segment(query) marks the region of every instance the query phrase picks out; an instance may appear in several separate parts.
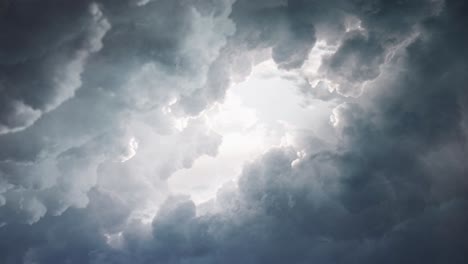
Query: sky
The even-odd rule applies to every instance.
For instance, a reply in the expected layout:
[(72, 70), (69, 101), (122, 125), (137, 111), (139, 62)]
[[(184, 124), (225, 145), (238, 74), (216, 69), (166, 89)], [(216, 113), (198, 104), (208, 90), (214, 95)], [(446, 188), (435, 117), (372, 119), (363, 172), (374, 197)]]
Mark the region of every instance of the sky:
[(468, 256), (468, 50), (468, 2), (461, 0), (134, 0), (0, 0), (0, 264), (146, 264), (289, 263), (350, 264), (393, 263), (464, 264)]

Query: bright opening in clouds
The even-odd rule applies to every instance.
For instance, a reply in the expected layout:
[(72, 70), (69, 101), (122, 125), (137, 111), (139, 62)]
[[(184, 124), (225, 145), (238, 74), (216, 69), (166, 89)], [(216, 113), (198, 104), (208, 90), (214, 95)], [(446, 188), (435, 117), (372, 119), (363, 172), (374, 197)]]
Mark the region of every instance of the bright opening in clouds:
[(328, 123), (331, 108), (329, 104), (317, 101), (312, 105), (306, 105), (294, 82), (280, 77), (283, 73), (276, 66), (271, 59), (255, 66), (250, 76), (244, 81), (234, 85), (226, 93), (226, 97), (223, 102), (214, 106), (203, 114), (210, 128), (222, 136), (222, 142), (215, 157), (203, 156), (196, 160), (192, 167), (178, 171), (169, 179), (169, 186), (173, 192), (185, 194), (189, 194), (195, 203), (205, 202), (216, 197), (217, 190), (224, 184), (236, 181), (242, 170), (244, 164), (252, 161), (272, 148), (293, 145), (291, 141), (291, 133), (301, 130), (309, 129), (327, 138), (333, 131)]
[(293, 263), (349, 264), (392, 263), (464, 264), (467, 258), (468, 208), (468, 75), (468, 4), (461, 0), (376, 1), (372, 0), (193, 0), (0, 0), (0, 263), (11, 264), (76, 264)]

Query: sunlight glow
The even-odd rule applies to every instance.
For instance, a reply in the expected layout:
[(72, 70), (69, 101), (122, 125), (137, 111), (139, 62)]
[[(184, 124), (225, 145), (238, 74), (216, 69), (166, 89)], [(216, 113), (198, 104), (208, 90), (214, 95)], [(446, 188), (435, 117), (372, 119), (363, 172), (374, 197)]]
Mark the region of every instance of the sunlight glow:
[[(315, 133), (320, 134), (325, 138), (330, 137), (330, 129), (329, 116), (332, 109), (325, 103), (316, 101), (313, 105), (305, 105), (295, 81), (296, 76), (282, 71), (277, 68), (273, 61), (268, 60), (254, 67), (252, 74), (244, 81), (230, 88), (223, 103), (215, 104), (212, 108), (205, 111), (200, 115), (204, 117), (209, 128), (222, 136), (222, 142), (216, 157), (203, 156), (195, 161), (192, 167), (175, 172), (168, 181), (169, 187), (174, 193), (189, 194), (194, 201), (198, 204), (214, 198), (218, 189), (227, 182), (236, 180), (241, 173), (243, 165), (251, 161), (271, 148), (277, 146), (291, 146), (296, 144), (295, 135), (290, 131), (315, 128)], [(182, 127), (187, 121), (183, 118), (176, 121), (176, 126)], [(294, 164), (298, 163), (304, 153), (300, 152), (299, 159)]]

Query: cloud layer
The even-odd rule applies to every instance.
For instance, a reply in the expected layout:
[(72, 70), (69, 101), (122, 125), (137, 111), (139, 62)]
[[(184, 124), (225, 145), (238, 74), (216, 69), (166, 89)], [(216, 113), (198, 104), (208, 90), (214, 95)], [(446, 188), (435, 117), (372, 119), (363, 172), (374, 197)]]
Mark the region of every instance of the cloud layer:
[[(467, 145), (468, 127), (467, 59), (468, 33), (466, 29), (468, 6), (464, 1), (373, 1), (357, 0), (309, 1), (305, 0), (251, 1), (244, 0), (150, 1), (39, 1), (25, 0), (0, 3), (0, 31), (4, 40), (0, 42), (0, 246), (0, 263), (331, 263), (465, 263), (467, 249), (468, 213)], [(175, 171), (189, 167), (202, 155), (216, 156), (223, 137), (209, 125), (205, 112), (221, 102), (232, 83), (245, 80), (257, 63), (271, 59), (284, 76), (298, 84), (298, 91), (310, 105), (316, 100), (331, 101), (335, 106), (330, 113), (336, 136), (334, 142), (314, 135), (312, 129), (295, 134), (295, 144), (277, 146), (245, 165), (237, 181), (226, 183), (212, 200), (197, 205), (187, 196), (172, 193), (166, 182)], [(309, 69), (321, 44), (327, 46), (315, 73)]]

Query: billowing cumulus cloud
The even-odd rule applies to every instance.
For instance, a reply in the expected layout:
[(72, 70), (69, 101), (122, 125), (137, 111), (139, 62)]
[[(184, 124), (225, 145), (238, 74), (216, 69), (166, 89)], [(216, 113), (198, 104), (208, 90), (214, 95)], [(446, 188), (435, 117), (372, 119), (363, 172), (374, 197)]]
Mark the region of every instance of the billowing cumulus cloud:
[(74, 11), (70, 12), (69, 5), (55, 1), (46, 4), (32, 1), (28, 3), (7, 2), (2, 18), (1, 29), (3, 37), (1, 52), (2, 61), (1, 66), (1, 97), (2, 103), (0, 129), (2, 134), (23, 129), (35, 122), (43, 113), (54, 109), (66, 100), (72, 97), (77, 89), (81, 86), (81, 75), (88, 57), (102, 48), (101, 40), (109, 29), (110, 25), (96, 3), (80, 3), (73, 6)]
[[(143, 174), (136, 177), (138, 181), (156, 181), (167, 177), (175, 170), (188, 166), (201, 154), (215, 155), (220, 139), (218, 135), (204, 126), (202, 118), (192, 120), (179, 130), (174, 129), (174, 123), (179, 123), (179, 116), (167, 112), (168, 107), (181, 96), (204, 86), (210, 63), (215, 60), (220, 48), (225, 44), (227, 36), (233, 33), (234, 26), (227, 17), (227, 8), (223, 13), (202, 15), (195, 7), (178, 2), (168, 1), (149, 3), (143, 8), (122, 1), (111, 4), (103, 3), (89, 3), (83, 11), (84, 15), (97, 16), (106, 23), (106, 36), (98, 43), (93, 43), (94, 54), (87, 59), (87, 64), (70, 72), (81, 78), (80, 86), (72, 100), (68, 100), (53, 111), (43, 116), (27, 129), (2, 136), (1, 173), (5, 183), (2, 193), (6, 205), (1, 209), (10, 212), (2, 215), (6, 222), (14, 221), (35, 222), (47, 213), (54, 215), (60, 214), (70, 206), (85, 207), (89, 201), (87, 194), (101, 179), (99, 171), (110, 162), (119, 167), (115, 162), (133, 158), (125, 163), (127, 168), (137, 162), (144, 163), (138, 169)], [(44, 13), (50, 12), (48, 6), (56, 7), (56, 3), (38, 3), (26, 1), (9, 7), (8, 12), (16, 8), (21, 12), (31, 12), (32, 7), (44, 8)], [(29, 67), (41, 74), (40, 78), (57, 78), (51, 74), (42, 72), (43, 66), (25, 62)], [(20, 17), (9, 22), (13, 25), (29, 23)], [(76, 13), (78, 9), (64, 6), (63, 11)], [(23, 52), (35, 55), (34, 51), (25, 46)], [(67, 68), (57, 62), (55, 68), (62, 70)], [(131, 147), (132, 141), (140, 143), (138, 149)], [(77, 44), (88, 45), (88, 40), (82, 39)], [(117, 177), (127, 178), (123, 169)], [(56, 89), (46, 84), (42, 84), (43, 89)], [(175, 11), (169, 18), (166, 12), (171, 9)], [(163, 184), (155, 184), (157, 189), (164, 189)], [(16, 120), (14, 116), (8, 114), (8, 120)], [(63, 33), (52, 31), (63, 39)], [(25, 78), (12, 83), (20, 85)], [(96, 25), (90, 32), (100, 31)], [(37, 90), (31, 85), (29, 94)], [(37, 15), (52, 17), (53, 13)], [(28, 35), (19, 30), (16, 35)], [(40, 77), (29, 76), (34, 81)], [(73, 33), (75, 29), (64, 29)], [(65, 12), (61, 16), (68, 16)]]
[[(299, 0), (279, 1), (179, 1), (165, 0), (143, 1), (26, 1), (4, 1), (0, 9), (0, 135), (0, 263), (8, 263), (316, 263), (464, 263), (468, 246), (464, 233), (468, 232), (468, 185), (467, 172), (468, 103), (467, 82), (468, 59), (467, 4), (459, 0), (377, 1), (356, 0), (316, 1)], [(233, 83), (246, 80), (256, 65), (270, 59), (286, 79), (293, 82), (307, 105), (323, 99), (333, 107), (328, 110), (334, 140), (317, 136), (313, 127), (297, 131), (291, 126), (282, 126), (295, 139), (290, 143), (273, 146), (265, 153), (246, 163), (237, 179), (220, 187), (213, 199), (197, 205), (187, 194), (174, 194), (166, 181), (178, 170), (188, 169), (202, 156), (216, 157), (224, 136), (215, 130), (207, 112), (216, 110), (213, 105), (222, 103)], [(218, 167), (206, 173), (216, 175), (224, 173)]]

